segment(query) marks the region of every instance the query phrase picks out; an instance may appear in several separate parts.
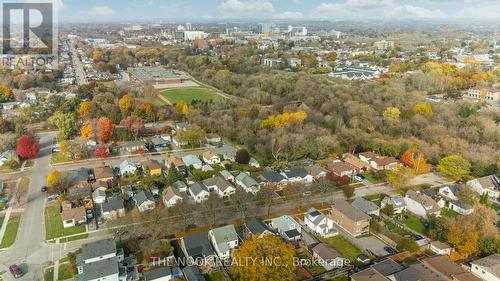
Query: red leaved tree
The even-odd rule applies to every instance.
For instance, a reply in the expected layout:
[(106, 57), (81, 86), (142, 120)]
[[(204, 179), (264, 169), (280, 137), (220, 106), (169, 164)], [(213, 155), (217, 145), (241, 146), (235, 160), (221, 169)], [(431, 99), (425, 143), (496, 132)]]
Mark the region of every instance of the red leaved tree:
[(22, 158), (29, 159), (33, 158), (37, 155), (39, 151), (38, 142), (32, 137), (28, 135), (22, 135), (17, 141), (17, 146), (16, 150), (18, 155)]
[(95, 152), (95, 156), (98, 158), (105, 158), (109, 156), (109, 153), (107, 147), (104, 145), (102, 144), (98, 146)]
[(110, 119), (106, 117), (100, 117), (97, 123), (97, 128), (98, 136), (100, 141), (105, 142), (109, 141), (113, 135), (114, 125)]
[(408, 150), (404, 152), (400, 158), (401, 162), (407, 166), (410, 167), (413, 165), (414, 159), (414, 150), (412, 149), (408, 149)]

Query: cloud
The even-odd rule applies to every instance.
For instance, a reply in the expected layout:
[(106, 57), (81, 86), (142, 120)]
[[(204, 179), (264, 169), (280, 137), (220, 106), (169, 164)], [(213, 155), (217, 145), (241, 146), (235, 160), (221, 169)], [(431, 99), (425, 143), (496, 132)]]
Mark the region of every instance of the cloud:
[(89, 10), (82, 11), (81, 13), (87, 15), (92, 16), (96, 16), (113, 15), (116, 13), (113, 9), (107, 6), (96, 6)]
[(285, 12), (273, 15), (273, 19), (288, 19), (292, 20), (297, 19), (303, 19), (304, 17), (304, 15), (300, 12), (292, 12), (289, 11)]
[(349, 0), (343, 4), (344, 6), (357, 9), (369, 9), (378, 8), (391, 5), (392, 4), (392, 0)]
[(468, 6), (470, 7), (465, 7), (458, 11), (456, 16), (459, 18), (470, 18), (493, 19), (498, 19), (500, 14), (500, 3), (477, 3), (476, 5)]
[(392, 5), (392, 0), (347, 0), (346, 2), (340, 3), (321, 3), (320, 5), (313, 9), (311, 17), (316, 18), (351, 18), (366, 17), (370, 18), (379, 13), (375, 11), (380, 11), (388, 6)]
[(416, 18), (425, 19), (430, 19), (445, 18), (447, 15), (440, 10), (431, 10), (426, 8), (410, 5), (400, 5), (402, 6), (397, 6), (385, 12), (385, 17), (389, 18), (404, 19), (412, 19)]
[(267, 16), (275, 13), (274, 7), (271, 1), (265, 0), (226, 0), (221, 3), (218, 7), (219, 12), (225, 17), (247, 16), (254, 17), (258, 17)]

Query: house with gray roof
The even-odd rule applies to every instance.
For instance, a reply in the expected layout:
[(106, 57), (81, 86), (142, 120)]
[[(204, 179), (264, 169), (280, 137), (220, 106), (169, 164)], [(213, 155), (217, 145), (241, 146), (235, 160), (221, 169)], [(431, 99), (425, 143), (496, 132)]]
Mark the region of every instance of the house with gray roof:
[(159, 281), (170, 280), (183, 277), (183, 273), (182, 272), (178, 266), (168, 266), (159, 268), (147, 271), (143, 273), (144, 281)]
[(431, 215), (439, 216), (441, 208), (436, 201), (429, 196), (425, 194), (412, 190), (408, 190), (405, 196), (405, 203), (406, 201), (407, 210), (417, 215), (425, 218)]
[(246, 239), (250, 239), (255, 236), (257, 236), (261, 238), (266, 235), (274, 235), (274, 231), (266, 224), (263, 221), (256, 218), (252, 218), (247, 222), (245, 224), (245, 237)]
[(314, 177), (308, 173), (308, 171), (304, 168), (291, 168), (289, 169), (285, 169), (281, 174), (286, 177), (287, 180), (291, 182), (297, 182), (310, 183), (313, 181)]
[(123, 200), (122, 200), (118, 198), (109, 198), (107, 201), (101, 204), (101, 214), (105, 220), (112, 220), (117, 218), (122, 217), (125, 215), (125, 211), (124, 204)]
[(490, 198), (491, 199), (497, 201), (500, 196), (500, 182), (499, 178), (495, 175), (489, 175), (491, 176), (487, 176), (471, 180), (467, 182), (468, 187), (469, 186), (476, 192), (480, 195), (487, 193)]
[(187, 281), (205, 281), (205, 279), (202, 272), (197, 266), (191, 265), (189, 266), (187, 266), (182, 269), (184, 276)]
[(400, 195), (397, 195), (393, 196), (387, 196), (382, 199), (381, 204), (381, 209), (385, 208), (388, 204), (392, 205), (395, 214), (398, 214), (402, 212), (406, 211), (406, 203), (404, 199), (405, 198)]
[(357, 197), (359, 198), (354, 199), (351, 205), (356, 208), (365, 213), (365, 214), (379, 216), (380, 214), (380, 210), (379, 206), (372, 202), (361, 197)]
[(344, 257), (326, 243), (319, 243), (311, 249), (312, 254), (314, 259), (319, 265), (323, 267), (328, 271), (345, 266), (345, 261)]
[(171, 142), (169, 139), (162, 138), (162, 137), (157, 136), (153, 138), (152, 137), (151, 142), (154, 148), (160, 148), (158, 149), (165, 148), (166, 148), (170, 146)]
[(241, 187), (248, 193), (256, 194), (260, 189), (260, 186), (258, 182), (252, 177), (248, 174), (244, 172), (241, 172), (235, 179), (236, 184)]
[(189, 195), (193, 197), (196, 203), (200, 203), (208, 199), (208, 198), (210, 194), (209, 190), (205, 184), (201, 182), (199, 182), (192, 185), (188, 188)]
[(186, 167), (192, 167), (195, 169), (200, 169), (203, 167), (203, 163), (199, 158), (198, 156), (191, 154), (190, 155), (186, 155), (182, 157), (182, 160)]
[(67, 177), (68, 183), (72, 186), (74, 186), (83, 183), (87, 183), (90, 179), (90, 170), (82, 167), (78, 169), (69, 171)]
[(333, 200), (330, 215), (335, 224), (353, 236), (359, 236), (364, 235), (369, 233), (369, 224), (371, 217), (351, 205), (351, 204), (344, 200)]
[(220, 259), (226, 259), (230, 257), (232, 250), (238, 247), (239, 241), (234, 225), (231, 224), (210, 230), (208, 233), (209, 238), (212, 244), (212, 245)]
[(136, 173), (137, 169), (136, 165), (133, 163), (127, 160), (122, 161), (119, 166), (120, 170), (120, 175), (124, 176), (127, 175), (132, 175)]
[(439, 194), (449, 200), (458, 200), (458, 192), (462, 186), (458, 184), (448, 184), (440, 187), (439, 186), (438, 192)]
[(220, 171), (221, 176), (227, 181), (231, 183), (234, 183), (235, 182), (235, 178), (230, 172), (226, 170), (221, 170), (223, 171)]
[(216, 176), (211, 178), (210, 178), (203, 181), (203, 184), (207, 187), (209, 191), (213, 191), (217, 193), (219, 197), (227, 197), (235, 193), (236, 190), (233, 185), (228, 182), (221, 176)]
[(269, 225), (272, 229), (286, 240), (291, 242), (300, 240), (302, 236), (301, 231), (301, 226), (295, 219), (288, 215), (285, 215), (272, 219)]
[(304, 218), (304, 224), (312, 231), (324, 237), (329, 237), (333, 236), (338, 235), (338, 230), (334, 226), (332, 219), (326, 216), (320, 211), (314, 208), (311, 208), (305, 213)]
[(188, 186), (182, 181), (179, 180), (175, 182), (171, 185), (180, 192), (187, 192), (188, 188)]
[(286, 178), (281, 174), (275, 171), (266, 171), (265, 173), (264, 171), (260, 177), (260, 178), (268, 184), (275, 185), (283, 185), (289, 182), (287, 178)]
[(184, 195), (177, 189), (171, 186), (168, 186), (163, 192), (162, 199), (164, 203), (164, 204), (167, 208), (175, 206), (176, 204), (184, 199)]
[(146, 143), (143, 141), (130, 141), (123, 143), (121, 146), (121, 148), (124, 152), (131, 153), (143, 152), (146, 151)]
[(187, 258), (197, 259), (201, 258), (202, 259), (210, 259), (215, 257), (216, 255), (208, 238), (208, 232), (201, 232), (203, 233), (198, 233), (187, 236), (182, 238), (181, 244), (184, 253)]
[(450, 210), (454, 211), (462, 215), (467, 215), (471, 214), (474, 210), (474, 208), (469, 204), (460, 199), (456, 200), (451, 200), (448, 205)]
[(122, 263), (124, 259), (123, 250), (121, 249), (116, 250), (116, 245), (113, 239), (106, 239), (82, 245), (82, 253), (77, 256), (76, 261), (78, 274), (76, 278), (78, 280), (86, 281), (95, 280), (126, 280), (127, 276), (127, 270), (121, 270), (123, 267)]
[(134, 200), (136, 206), (139, 210), (141, 212), (149, 211), (154, 209), (156, 205), (153, 196), (150, 192), (142, 190), (133, 196), (133, 200)]
[(497, 253), (471, 262), (471, 273), (483, 280), (490, 281), (496, 281), (500, 280), (500, 254)]

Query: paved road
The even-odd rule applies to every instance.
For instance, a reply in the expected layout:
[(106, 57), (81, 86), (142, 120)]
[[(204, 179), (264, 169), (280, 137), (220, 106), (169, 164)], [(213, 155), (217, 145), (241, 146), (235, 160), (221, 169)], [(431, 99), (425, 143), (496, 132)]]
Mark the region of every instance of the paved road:
[(75, 73), (77, 85), (82, 85), (88, 83), (83, 66), (83, 65), (79, 57), (75, 45), (76, 47), (76, 42), (71, 40), (69, 43), (69, 50), (71, 54), (72, 62)]

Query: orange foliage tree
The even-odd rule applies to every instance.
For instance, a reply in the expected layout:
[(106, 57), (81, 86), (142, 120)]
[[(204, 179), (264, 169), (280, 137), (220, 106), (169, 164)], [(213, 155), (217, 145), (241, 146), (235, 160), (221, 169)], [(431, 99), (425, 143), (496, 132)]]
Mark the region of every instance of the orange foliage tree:
[(114, 125), (110, 119), (106, 117), (100, 117), (97, 123), (97, 129), (99, 140), (103, 142), (106, 142), (110, 140), (113, 134), (114, 129)]

